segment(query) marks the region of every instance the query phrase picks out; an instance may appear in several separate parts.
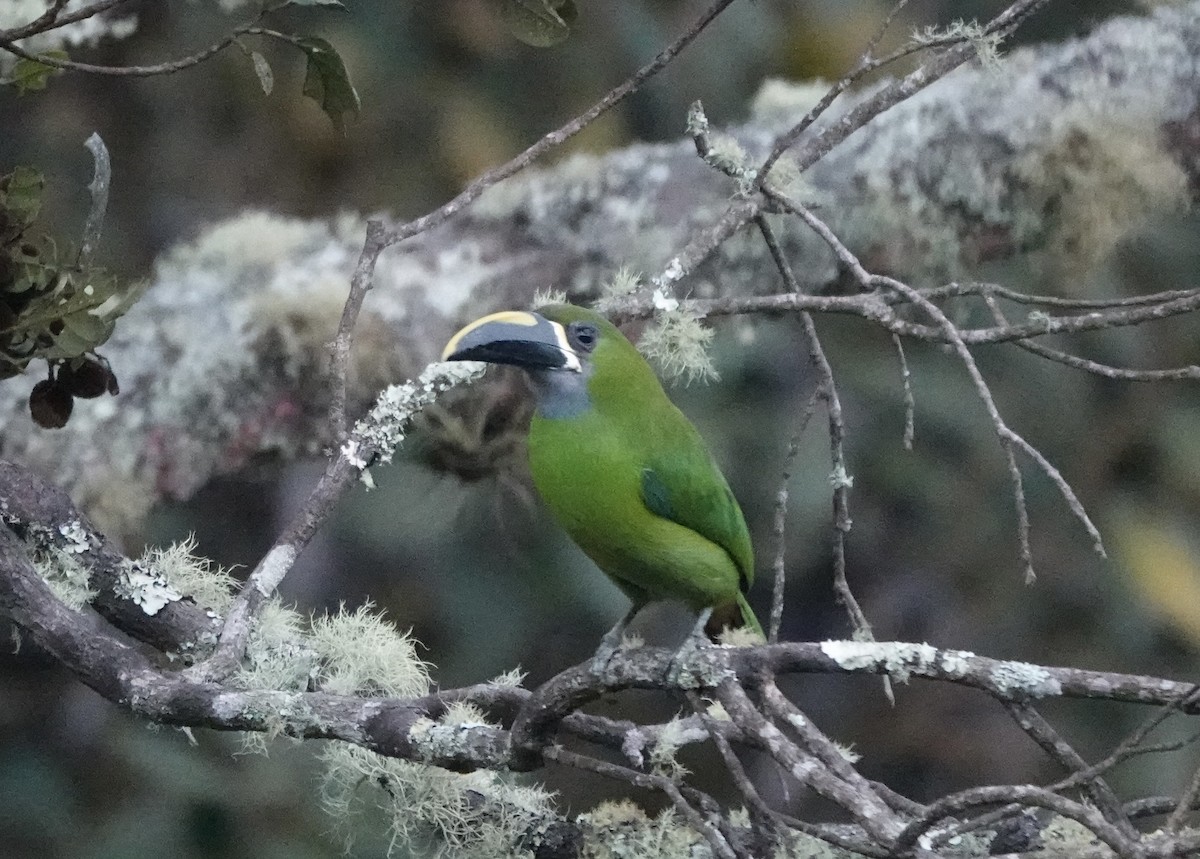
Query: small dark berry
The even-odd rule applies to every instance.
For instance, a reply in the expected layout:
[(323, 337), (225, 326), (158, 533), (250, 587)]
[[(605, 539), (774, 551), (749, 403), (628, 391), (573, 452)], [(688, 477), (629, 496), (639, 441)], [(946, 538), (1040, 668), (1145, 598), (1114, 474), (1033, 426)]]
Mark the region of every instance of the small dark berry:
[(31, 416), (38, 425), (44, 428), (61, 428), (68, 422), (73, 408), (73, 399), (71, 394), (52, 380), (42, 380), (35, 385), (29, 397), (29, 405)]
[(57, 373), (57, 382), (65, 390), (76, 397), (88, 399), (97, 397), (107, 392), (112, 374), (108, 367), (97, 361), (85, 358), (79, 366), (73, 368), (70, 363), (65, 363), (60, 366)]

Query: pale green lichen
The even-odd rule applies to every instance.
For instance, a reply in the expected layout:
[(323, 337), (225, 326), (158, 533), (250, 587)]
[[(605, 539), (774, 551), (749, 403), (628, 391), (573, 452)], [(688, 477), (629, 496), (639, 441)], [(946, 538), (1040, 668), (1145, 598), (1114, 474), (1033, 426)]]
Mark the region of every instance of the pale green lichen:
[(701, 835), (688, 826), (673, 809), (667, 809), (654, 817), (650, 817), (630, 799), (602, 803), (591, 811), (578, 817), (577, 821), (585, 831), (582, 858), (587, 859), (676, 859), (680, 857), (711, 857), (711, 849)]
[(193, 535), (184, 540), (162, 549), (152, 549), (145, 552), (140, 560), (142, 565), (158, 572), (173, 589), (190, 598), (199, 606), (222, 617), (231, 603), (236, 581), (227, 570), (208, 559), (195, 554), (196, 541)]
[(490, 685), (507, 688), (521, 688), (527, 673), (519, 667), (515, 667), (489, 680)]
[(835, 489), (849, 489), (853, 487), (854, 483), (854, 478), (846, 471), (844, 463), (839, 463), (836, 469), (829, 474), (829, 484)]
[(306, 639), (319, 658), (315, 679), (320, 689), (331, 693), (345, 695), (380, 695), (392, 697), (413, 697), (427, 693), (430, 682), (427, 665), (417, 657), (413, 639), (375, 612), (372, 604), (368, 603), (349, 613), (342, 606), (337, 614), (313, 619)]
[(639, 343), (640, 350), (657, 365), (663, 376), (669, 381), (682, 380), (686, 383), (714, 380), (719, 377), (708, 351), (713, 335), (712, 330), (704, 327), (697, 317), (679, 309), (665, 311), (659, 314), (654, 325), (645, 331)]
[(305, 689), (315, 670), (316, 654), (304, 641), (304, 622), (302, 616), (290, 608), (283, 606), (277, 598), (273, 598), (264, 605), (251, 630), (243, 663), (234, 677), (236, 685), (245, 688), (297, 691)]
[(1058, 697), (1062, 691), (1061, 684), (1046, 668), (1028, 663), (1018, 662), (1000, 662), (990, 672), (991, 680), (1002, 694), (1017, 694), (1036, 698), (1043, 697)]
[(382, 756), (348, 743), (330, 742), (322, 752), (322, 802), (346, 840), (347, 850), (352, 846), (351, 819), (368, 812), (381, 812), (391, 838), (387, 855), (453, 856), (457, 859), (531, 855), (521, 845), (527, 834), (552, 817), (551, 795), (539, 787), (520, 785), (490, 770), (461, 774)]
[(548, 287), (536, 290), (530, 305), (533, 310), (537, 310), (548, 305), (554, 305), (567, 303), (568, 299), (566, 293), (561, 290)]
[(855, 764), (861, 760), (861, 754), (854, 749), (853, 744), (843, 744), (835, 741), (831, 741), (834, 748), (842, 758), (851, 764)]
[(690, 771), (676, 759), (679, 749), (691, 742), (691, 733), (686, 723), (676, 716), (661, 726), (657, 732), (654, 743), (649, 751), (649, 761), (654, 772), (672, 779), (683, 779)]
[(751, 647), (765, 643), (765, 639), (761, 634), (749, 627), (726, 627), (718, 634), (718, 640), (720, 644), (733, 647)]
[(595, 304), (596, 309), (602, 312), (608, 312), (619, 306), (642, 287), (642, 275), (623, 265), (612, 276), (601, 285), (601, 293)]
[(1000, 49), (1003, 39), (999, 33), (989, 31), (977, 21), (966, 22), (960, 19), (943, 27), (931, 26), (913, 30), (911, 37), (913, 42), (918, 45), (943, 45), (949, 42), (962, 41), (969, 42), (975, 51), (977, 58), (983, 67), (994, 70), (1000, 66)]
[(58, 599), (73, 610), (80, 610), (96, 596), (96, 592), (90, 586), (90, 572), (80, 561), (74, 552), (51, 547), (43, 551), (35, 553), (33, 561), (34, 568), (41, 576)]

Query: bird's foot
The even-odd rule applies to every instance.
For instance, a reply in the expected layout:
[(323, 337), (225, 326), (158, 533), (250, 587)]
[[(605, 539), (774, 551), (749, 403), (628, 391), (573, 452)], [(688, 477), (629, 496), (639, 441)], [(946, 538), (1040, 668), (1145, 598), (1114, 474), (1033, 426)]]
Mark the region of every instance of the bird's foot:
[(591, 673), (595, 675), (603, 674), (606, 670), (610, 661), (622, 645), (626, 627), (641, 608), (641, 603), (635, 603), (621, 620), (605, 634), (591, 662)]

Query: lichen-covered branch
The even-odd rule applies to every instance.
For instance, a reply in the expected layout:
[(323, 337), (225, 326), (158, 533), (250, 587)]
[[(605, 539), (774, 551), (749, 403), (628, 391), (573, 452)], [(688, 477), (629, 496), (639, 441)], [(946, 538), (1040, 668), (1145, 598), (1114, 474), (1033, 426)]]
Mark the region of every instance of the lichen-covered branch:
[[(827, 738), (767, 678), (794, 673), (884, 673), (901, 683), (915, 678), (975, 687), (1022, 708), (1029, 700), (1075, 697), (1163, 705), (1197, 713), (1194, 685), (1157, 678), (995, 660), (969, 653), (894, 642), (799, 642), (747, 648), (710, 647), (687, 653), (681, 672), (671, 670), (680, 655), (654, 647), (620, 652), (601, 676), (584, 667), (571, 668), (532, 691), (501, 683), (397, 697), (249, 687), (242, 683), (203, 681), (163, 665), (87, 605), (74, 611), (57, 598), (29, 558), (36, 546), (27, 522), (23, 532), (0, 526), (0, 615), (16, 624), (27, 644), (48, 654), (105, 697), (143, 717), (168, 724), (335, 740), (377, 755), (453, 774), (541, 768), (547, 759), (590, 768), (646, 789), (665, 790), (676, 804), (685, 803), (701, 816), (691, 819), (694, 837), (740, 852), (739, 840), (710, 829), (708, 801), (662, 767), (682, 745), (708, 741), (716, 730), (724, 743), (757, 749), (774, 759), (783, 772), (845, 809), (858, 823), (855, 833), (812, 825), (805, 836), (860, 847), (869, 855), (898, 856), (948, 816), (1007, 802), (1047, 808), (1075, 821), (1122, 855), (1172, 855), (1171, 848), (1194, 843), (1197, 832), (1184, 825), (1171, 834), (1146, 835), (1071, 798), (1066, 787), (1043, 789), (1013, 785), (970, 789), (927, 806), (903, 801), (864, 779)], [(680, 691), (694, 690), (712, 696), (723, 708), (705, 713), (698, 724), (637, 725), (582, 715), (584, 704), (629, 688), (670, 691), (677, 676)], [(633, 754), (628, 765), (613, 765), (580, 753), (557, 750), (579, 738), (622, 755), (651, 742), (652, 755)], [(1072, 751), (1073, 791), (1093, 778)], [(79, 553), (86, 564), (103, 563), (103, 554), (93, 547)], [(576, 825), (549, 815), (540, 824)], [(37, 500), (22, 500), (26, 516)], [(767, 706), (754, 703), (761, 693)]]
[[(961, 69), (862, 127), (803, 174), (803, 199), (823, 201), (822, 216), (863, 263), (919, 285), (957, 276), (979, 261), (1029, 253), (1067, 268), (1099, 257), (1145, 214), (1185, 207), (1199, 190), (1200, 115), (1194, 83), (1200, 32), (1199, 3), (1108, 21), (1082, 40), (1013, 51), (997, 70)], [(160, 259), (151, 287), (118, 328), (105, 352), (120, 372), (123, 395), (78, 407), (66, 429), (51, 434), (34, 429), (24, 406), (33, 380), (9, 379), (0, 390), (0, 426), (7, 456), (38, 467), (71, 492), (108, 531), (133, 530), (158, 498), (185, 498), (208, 480), (265, 454), (296, 458), (330, 445), (326, 345), (333, 337), (366, 225), (356, 217), (310, 223), (251, 213), (213, 229)], [(601, 157), (577, 156), (550, 170), (527, 170), (490, 189), (457, 216), (381, 255), (350, 355), (346, 411), (358, 415), (381, 386), (415, 375), (463, 319), (501, 306), (523, 306), (537, 287), (556, 286), (580, 300), (596, 295), (599, 283), (621, 266), (652, 273), (665, 271), (696, 225), (716, 224), (733, 188), (696, 158), (690, 140), (671, 144), (639, 145)], [(763, 244), (737, 233), (726, 240), (683, 286), (709, 312), (784, 310), (855, 313), (903, 337), (942, 338), (938, 327), (908, 322), (877, 296), (762, 296), (775, 268)], [(1111, 323), (1082, 314), (960, 332), (967, 346), (1148, 321), (1196, 309), (1195, 296), (1149, 308), (1127, 308)], [(762, 90), (749, 123), (731, 131), (750, 155), (760, 154), (820, 96), (817, 89), (773, 83)], [(778, 238), (806, 292), (818, 293), (838, 276), (835, 257), (809, 232), (787, 226)], [(814, 127), (833, 122), (867, 93), (840, 101)], [(652, 313), (650, 302), (623, 310), (636, 316)]]

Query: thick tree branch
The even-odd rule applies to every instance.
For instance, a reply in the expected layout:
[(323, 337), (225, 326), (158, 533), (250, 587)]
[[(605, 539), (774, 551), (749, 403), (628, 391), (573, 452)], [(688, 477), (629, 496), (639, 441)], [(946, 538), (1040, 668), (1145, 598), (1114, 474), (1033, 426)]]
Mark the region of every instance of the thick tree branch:
[[(364, 223), (304, 223), (256, 215), (223, 226), (163, 257), (150, 288), (104, 348), (121, 378), (122, 397), (80, 406), (66, 429), (51, 434), (34, 429), (24, 405), (33, 380), (9, 379), (0, 391), (0, 424), (7, 456), (41, 468), (80, 500), (106, 529), (135, 529), (148, 506), (163, 497), (186, 497), (214, 475), (238, 468), (255, 455), (303, 456), (331, 443), (325, 345), (334, 337), (346, 291), (362, 241)], [(1035, 213), (1072, 210), (1061, 181), (1063, 142), (1103, 147), (1114, 129), (1142, 132), (1137, 164), (1149, 158), (1183, 184), (1145, 185), (1142, 212), (1176, 207), (1200, 190), (1195, 79), (1200, 23), (1193, 4), (1146, 18), (1116, 18), (1083, 40), (1012, 52), (1000, 73), (963, 68), (874, 120), (804, 173), (805, 188), (825, 201), (830, 225), (864, 263), (918, 283), (964, 271), (978, 259), (1054, 252), (1069, 225)], [(532, 285), (563, 285), (577, 300), (594, 296), (599, 282), (620, 266), (661, 273), (686, 244), (691, 225), (717, 222), (727, 206), (728, 183), (715, 179), (686, 142), (646, 146), (513, 176), (440, 225), (406, 241), (404, 252), (382, 254), (349, 363), (346, 412), (357, 413), (380, 386), (415, 374), (468, 315), (527, 303)], [(902, 337), (944, 342), (944, 331), (906, 320), (886, 292), (851, 297), (820, 295), (839, 276), (836, 262), (813, 235), (787, 228), (778, 239), (808, 295), (756, 295), (775, 269), (766, 247), (743, 246), (739, 237), (698, 268), (686, 287), (703, 313), (804, 311), (854, 314)], [(1064, 314), (959, 332), (969, 346), (1130, 325), (1195, 311), (1200, 297), (1194, 293), (1147, 305)], [(805, 91), (772, 89), (761, 97), (753, 121), (734, 132), (751, 155), (763, 152), (812, 105)], [(1139, 176), (1132, 162), (1123, 178), (1088, 172), (1087, 165), (1072, 165), (1073, 175), (1087, 177), (1092, 201), (1112, 182)], [(853, 96), (814, 125), (818, 131), (853, 109)], [(643, 317), (654, 311), (647, 302), (624, 311)]]

